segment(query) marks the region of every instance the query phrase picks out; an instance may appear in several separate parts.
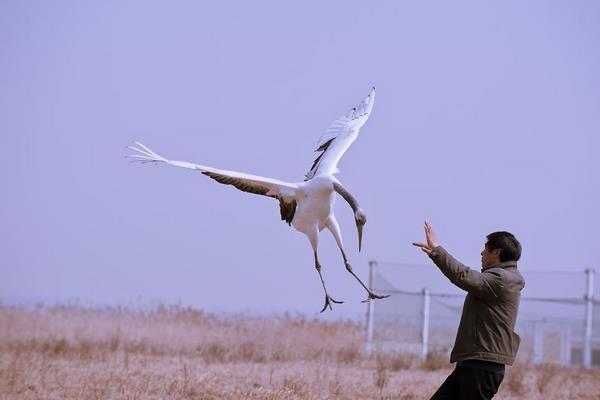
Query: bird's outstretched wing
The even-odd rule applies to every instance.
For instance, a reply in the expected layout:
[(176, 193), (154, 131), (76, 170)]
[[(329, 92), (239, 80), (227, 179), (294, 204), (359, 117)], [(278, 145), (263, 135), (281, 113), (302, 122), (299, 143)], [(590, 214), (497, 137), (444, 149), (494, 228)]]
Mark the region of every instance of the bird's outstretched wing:
[(328, 175), (334, 174), (338, 172), (337, 164), (350, 145), (354, 142), (358, 135), (360, 129), (369, 118), (374, 103), (375, 93), (375, 88), (373, 87), (368, 95), (358, 106), (354, 108), (348, 113), (336, 119), (319, 140), (317, 149), (314, 151), (321, 152), (314, 162), (310, 170), (305, 176), (307, 181), (317, 175), (323, 174)]
[(242, 191), (268, 196), (278, 199), (280, 204), (281, 218), (290, 224), (293, 218), (296, 207), (295, 195), (298, 188), (296, 184), (259, 176), (233, 171), (229, 171), (183, 161), (169, 160), (159, 155), (138, 141), (133, 143), (135, 144), (126, 147), (138, 153), (127, 156), (133, 160), (143, 163), (165, 163), (170, 165), (199, 171), (203, 174), (215, 180), (220, 183), (233, 186)]

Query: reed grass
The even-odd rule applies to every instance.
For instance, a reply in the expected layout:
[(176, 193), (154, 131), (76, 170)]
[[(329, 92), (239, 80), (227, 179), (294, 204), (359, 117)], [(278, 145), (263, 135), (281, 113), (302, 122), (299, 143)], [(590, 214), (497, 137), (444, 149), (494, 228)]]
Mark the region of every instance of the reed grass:
[[(300, 316), (254, 317), (220, 317), (194, 309), (177, 306), (162, 306), (150, 311), (130, 310), (121, 308), (87, 309), (74, 306), (30, 309), (0, 305), (0, 399), (200, 399), (428, 399), (452, 369), (446, 354), (434, 354), (423, 360), (411, 354), (389, 353), (367, 356), (363, 353), (364, 327), (356, 322), (325, 322)], [(508, 399), (596, 399), (600, 389), (600, 371), (587, 371), (550, 365), (534, 366), (522, 362), (509, 369), (497, 398)]]

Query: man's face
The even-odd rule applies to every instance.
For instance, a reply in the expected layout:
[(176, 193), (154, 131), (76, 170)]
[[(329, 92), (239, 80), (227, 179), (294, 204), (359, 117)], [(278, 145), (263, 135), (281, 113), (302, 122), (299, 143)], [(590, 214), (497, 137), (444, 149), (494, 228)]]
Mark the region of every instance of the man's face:
[(483, 250), (481, 253), (481, 260), (482, 268), (484, 269), (493, 265), (500, 263), (500, 259), (499, 255), (500, 253), (500, 249), (496, 249), (491, 251), (488, 249), (487, 245), (485, 245)]

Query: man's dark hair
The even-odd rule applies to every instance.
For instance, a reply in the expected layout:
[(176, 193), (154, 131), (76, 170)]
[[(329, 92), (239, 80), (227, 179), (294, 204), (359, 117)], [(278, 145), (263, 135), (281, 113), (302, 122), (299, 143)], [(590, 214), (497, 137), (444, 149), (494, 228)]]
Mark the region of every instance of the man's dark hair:
[(487, 241), (485, 245), (486, 248), (491, 251), (497, 249), (501, 249), (499, 256), (501, 262), (512, 261), (518, 261), (521, 255), (521, 245), (514, 235), (505, 231), (498, 231), (487, 235)]

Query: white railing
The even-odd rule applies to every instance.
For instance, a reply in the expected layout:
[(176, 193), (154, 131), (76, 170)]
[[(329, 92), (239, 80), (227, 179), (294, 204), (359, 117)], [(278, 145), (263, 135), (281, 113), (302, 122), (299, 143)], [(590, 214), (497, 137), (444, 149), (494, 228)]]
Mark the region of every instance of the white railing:
[[(600, 336), (594, 337), (593, 323), (594, 317), (594, 305), (598, 306), (594, 296), (594, 285), (595, 269), (586, 269), (585, 273), (586, 279), (586, 292), (583, 297), (570, 299), (549, 297), (541, 298), (521, 297), (521, 311), (524, 303), (550, 304), (555, 303), (556, 307), (567, 306), (579, 311), (567, 318), (543, 315), (520, 317), (515, 330), (527, 341), (532, 362), (539, 363), (547, 361), (547, 353), (555, 353), (553, 360), (564, 365), (577, 364), (589, 369), (593, 363), (593, 350), (600, 344)], [(419, 315), (420, 322), (414, 317), (394, 316), (390, 314), (388, 319), (379, 317), (387, 321), (402, 320), (397, 323), (399, 331), (410, 329), (399, 325), (412, 324), (412, 333), (419, 331), (418, 338), (411, 333), (412, 340), (393, 339), (378, 337), (377, 307), (383, 307), (384, 303), (368, 302), (367, 311), (365, 351), (370, 354), (376, 350), (382, 350), (395, 346), (404, 351), (418, 352), (424, 358), (430, 352), (443, 348), (448, 351), (454, 339), (449, 333), (443, 334), (435, 331), (440, 328), (440, 318), (431, 314), (431, 298), (439, 300), (450, 299), (458, 304), (465, 295), (453, 294), (435, 293), (426, 288), (418, 292), (395, 290), (388, 288), (382, 290), (376, 280), (381, 271), (377, 271), (378, 265), (377, 261), (370, 261), (369, 266), (369, 286), (371, 290), (394, 296), (418, 296), (422, 300), (410, 304), (421, 309), (410, 314)], [(452, 318), (448, 317), (447, 331), (450, 332), (458, 326), (461, 308), (452, 306)], [(445, 346), (439, 346), (439, 336), (448, 341)], [(432, 334), (437, 337), (437, 343), (431, 343)], [(385, 322), (386, 329), (390, 329), (391, 322)], [(432, 317), (435, 324), (431, 325)], [(402, 309), (401, 304), (397, 309)]]

